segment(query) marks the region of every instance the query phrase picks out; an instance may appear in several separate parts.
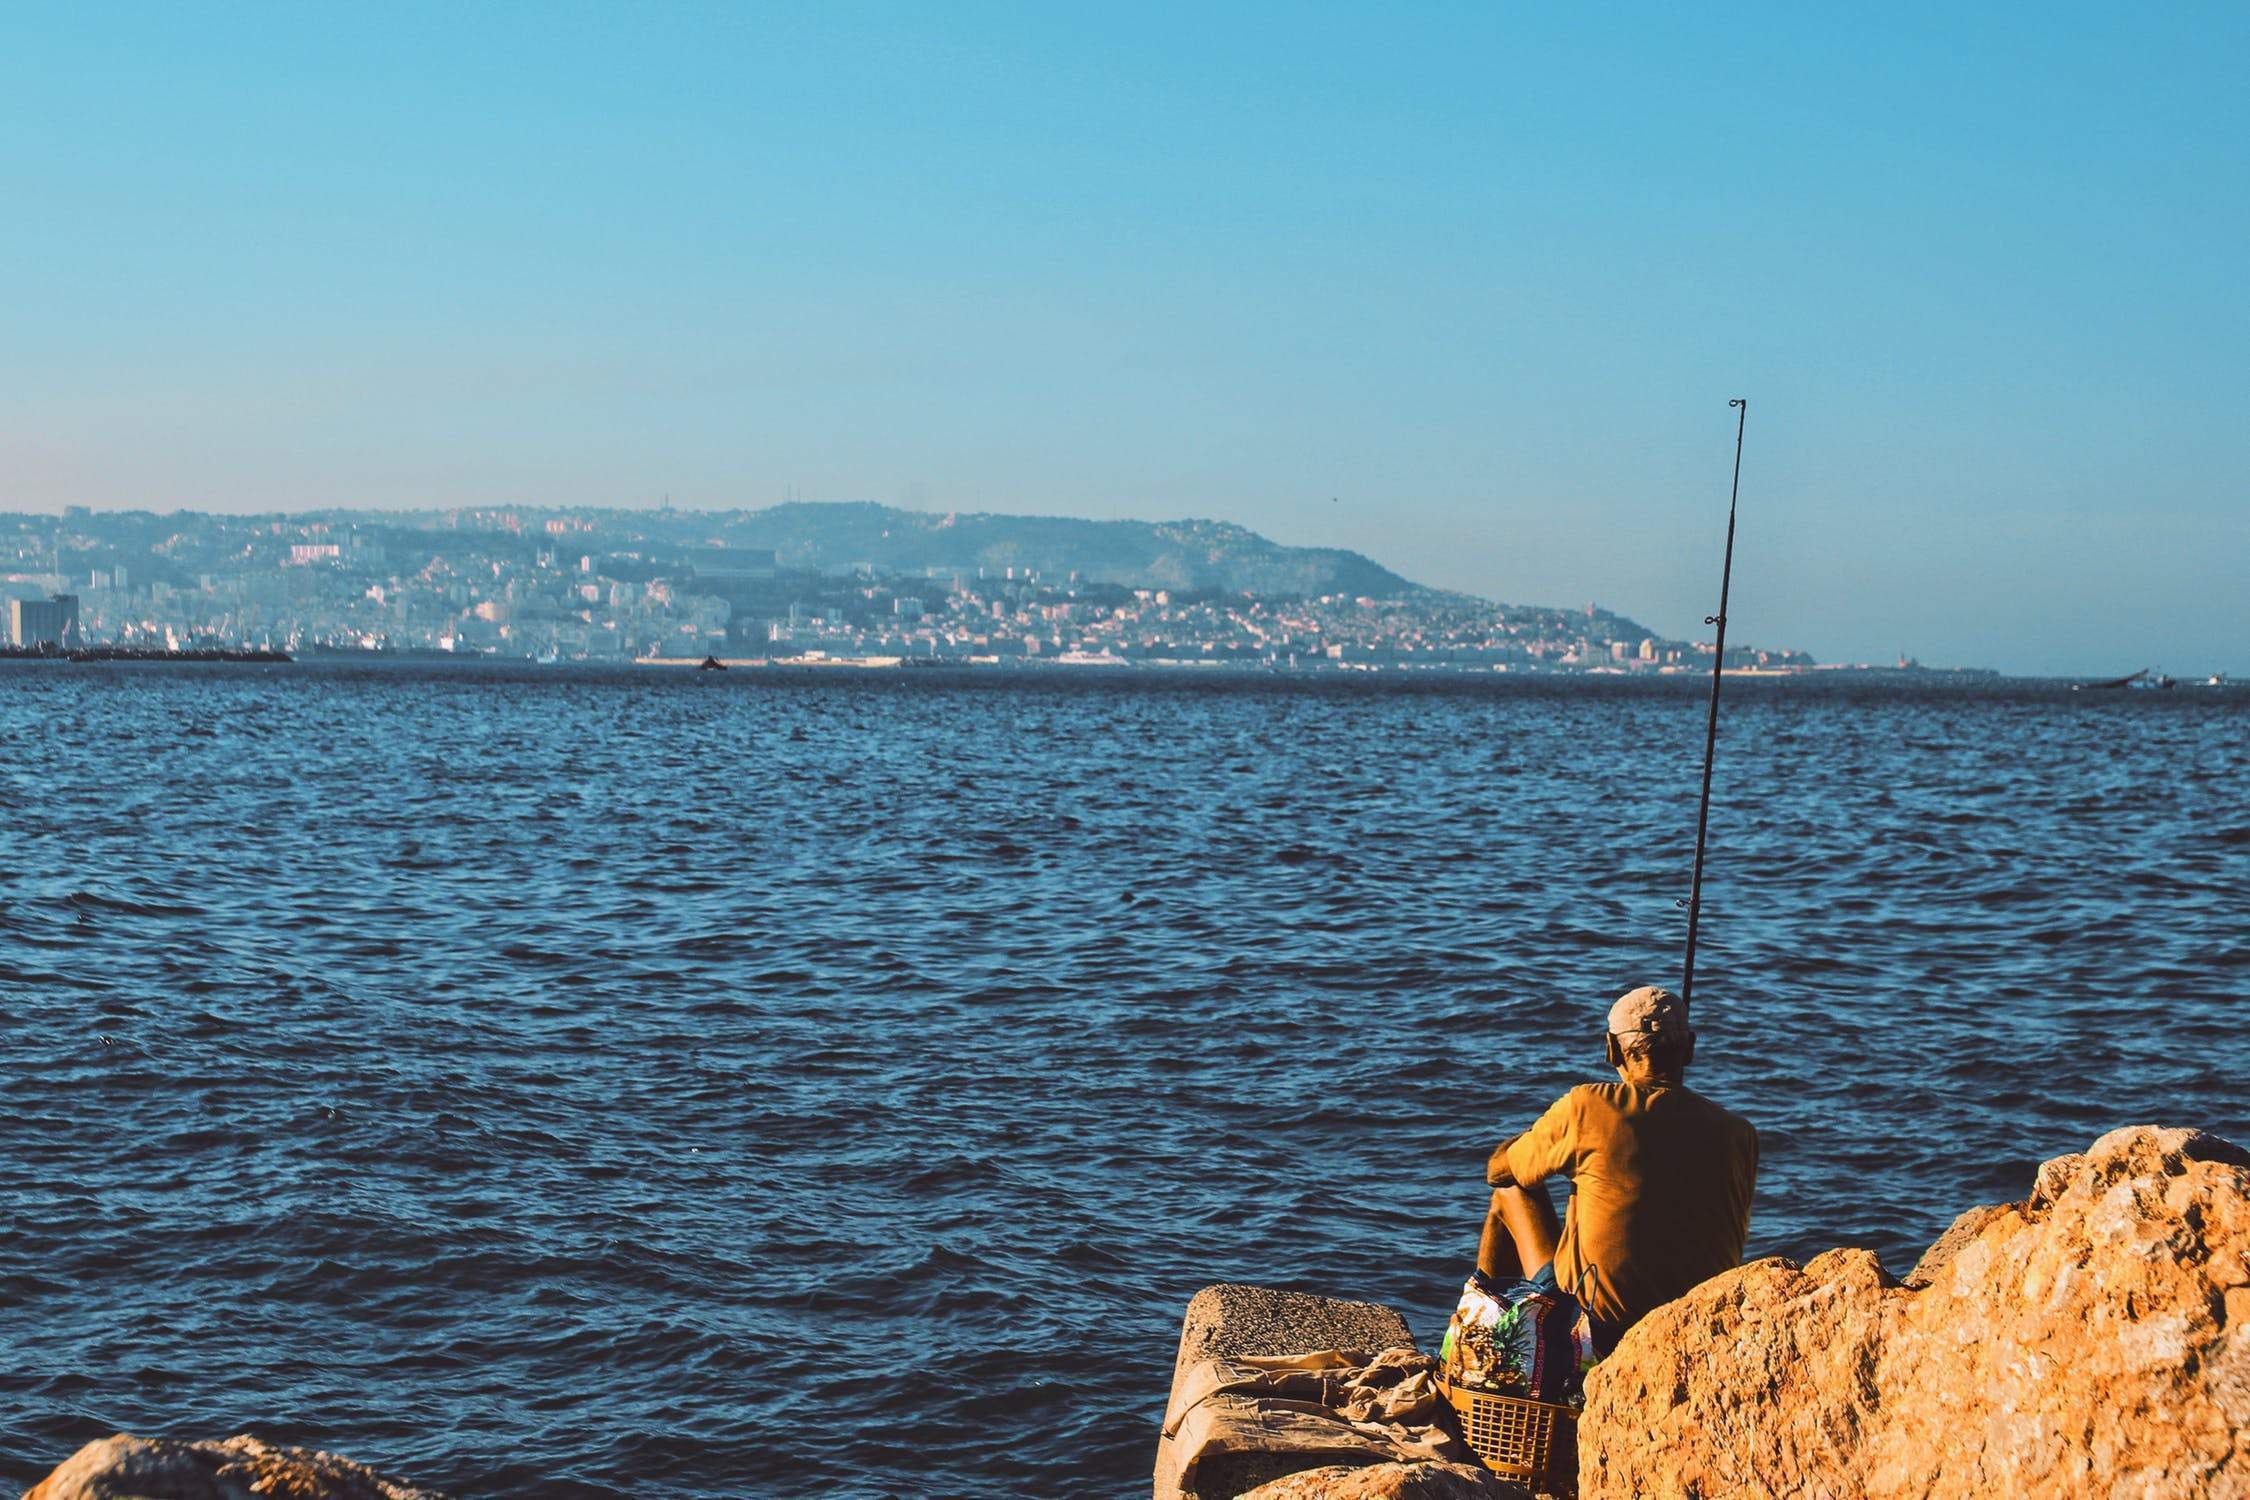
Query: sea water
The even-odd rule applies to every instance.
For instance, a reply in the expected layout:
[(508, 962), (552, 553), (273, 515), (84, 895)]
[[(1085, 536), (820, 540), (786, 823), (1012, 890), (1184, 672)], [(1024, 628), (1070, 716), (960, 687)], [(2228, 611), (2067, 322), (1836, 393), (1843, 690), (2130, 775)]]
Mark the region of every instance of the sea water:
[[(1602, 1008), (1628, 985), (1678, 982), (1703, 732), (1700, 682), (1009, 672), (701, 674), (646, 669), (18, 666), (0, 685), (0, 1489), (28, 1484), (84, 1441), (118, 1430), (315, 1444), (461, 1495), (1136, 1494), (1147, 1486), (1181, 1307), (1205, 1283), (1237, 1279), (1393, 1303), (1431, 1340), (1474, 1256), (1485, 1155), (1572, 1083), (1602, 1075)], [(1691, 1082), (1754, 1121), (1763, 1143), (1752, 1254), (1870, 1244), (1900, 1273), (1961, 1209), (2024, 1195), (2036, 1164), (2130, 1122), (2197, 1125), (2250, 1141), (2250, 697), (2223, 689), (2074, 695), (2056, 684), (1730, 683), (1717, 756)]]

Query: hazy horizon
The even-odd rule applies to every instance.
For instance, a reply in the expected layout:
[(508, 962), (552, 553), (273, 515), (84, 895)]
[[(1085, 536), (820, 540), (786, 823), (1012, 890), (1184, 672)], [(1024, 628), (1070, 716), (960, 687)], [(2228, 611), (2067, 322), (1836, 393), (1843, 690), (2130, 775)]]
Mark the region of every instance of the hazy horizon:
[[(669, 503), (672, 515), (736, 516), (788, 504), (852, 506), (885, 502), (786, 499), (763, 505), (687, 506), (661, 500), (653, 505), (602, 503), (559, 505), (527, 500), (507, 503), (382, 507), (331, 505), (252, 511), (221, 511), (190, 507), (159, 513), (147, 507), (86, 507), (92, 512), (199, 515), (247, 519), (309, 517), (340, 514), (373, 516), (424, 517), (462, 511), (571, 511), (633, 513), (660, 511)], [(1523, 607), (1569, 609), (1594, 605), (1678, 639), (1709, 639), (1709, 626), (1700, 620), (1672, 622), (1635, 609), (1630, 601), (1612, 599), (1506, 598), (1475, 594), (1499, 604)], [(1806, 650), (1823, 662), (1886, 666), (1892, 658), (1858, 659), (1823, 655), (1801, 641), (1776, 638), (1745, 638), (1736, 632), (1731, 647)], [(1226, 521), (1222, 516), (1072, 517), (1098, 524), (1185, 525)], [(910, 514), (1004, 515), (1035, 519), (1056, 519), (1054, 512), (977, 510), (948, 511), (897, 503), (886, 508)], [(2008, 675), (2078, 678), (2107, 675), (2105, 671), (2089, 669), (2033, 671), (1999, 667)], [(1991, 662), (1938, 658), (1922, 661), (1926, 667), (1993, 667)], [(0, 520), (30, 515), (65, 519), (60, 510), (37, 512), (0, 512)], [(1444, 590), (1441, 586), (1391, 567), (1411, 584)], [(1380, 554), (1354, 551), (1379, 566), (1390, 566)], [(1287, 547), (1310, 546), (1260, 533), (1265, 539)], [(2200, 677), (2203, 669), (2185, 669)], [(1476, 594), (1472, 589), (1447, 592)]]
[(1714, 607), (1737, 395), (1750, 398), (1733, 629), (1840, 661), (1913, 657), (2038, 673), (2250, 671), (2249, 367), (2239, 258), (2250, 229), (2249, 13), (2228, 6), (1835, 16), (1775, 7), (1709, 19), (1648, 7), (1582, 14), (1155, 6), (1125, 14), (839, 4), (811, 10), (391, 7), (359, 12), (144, 5), (15, 9), (0, 60), (16, 118), (0, 149), (20, 227), (0, 248), (14, 296), (0, 313), (0, 510), (386, 508), (536, 504), (761, 508), (785, 498), (1104, 519), (1215, 518), (1292, 545), (1346, 547), (1427, 585), (1513, 602), (1592, 600), (1683, 634)]

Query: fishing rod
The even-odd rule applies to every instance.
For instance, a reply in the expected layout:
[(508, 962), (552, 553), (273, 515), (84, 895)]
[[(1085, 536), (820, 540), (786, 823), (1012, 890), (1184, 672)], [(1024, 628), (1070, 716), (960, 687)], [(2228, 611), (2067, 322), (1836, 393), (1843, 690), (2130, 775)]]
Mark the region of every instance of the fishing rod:
[(1718, 613), (1705, 619), (1705, 623), (1717, 626), (1693, 870), (1681, 998), (1683, 1007), (1691, 1002), (1697, 940), (1722, 671), (1724, 659), (1728, 601), (1744, 432), (1747, 410), (1746, 398), (1731, 398), (1728, 405), (1738, 411), (1738, 428)]

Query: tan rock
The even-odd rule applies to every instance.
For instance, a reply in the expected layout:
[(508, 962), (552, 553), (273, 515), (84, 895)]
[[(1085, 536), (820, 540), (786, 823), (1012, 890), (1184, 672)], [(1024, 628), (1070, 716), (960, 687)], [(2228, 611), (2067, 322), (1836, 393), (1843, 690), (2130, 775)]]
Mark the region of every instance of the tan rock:
[(87, 1444), (23, 1496), (23, 1500), (446, 1500), (440, 1493), (389, 1480), (362, 1465), (328, 1454), (300, 1448), (276, 1448), (246, 1434), (215, 1443), (139, 1438), (122, 1434)]
[(1525, 1500), (1531, 1492), (1474, 1465), (1446, 1463), (1384, 1463), (1366, 1467), (1331, 1466), (1296, 1473), (1260, 1486), (1240, 1496), (1238, 1500)]
[(2084, 1154), (2047, 1163), (2026, 1203), (1965, 1214), (1901, 1286), (1866, 1251), (1829, 1251), (1801, 1268), (1777, 1257), (1716, 1278), (1641, 1322), (1591, 1377), (1581, 1433), (1580, 1492), (1589, 1500), (1634, 1496), (1923, 1497), (2090, 1494), (2246, 1500), (2249, 1496), (2250, 1340), (2250, 1153), (2199, 1132), (2140, 1127), (2107, 1134)]
[[(1228, 1500), (1276, 1477), (1327, 1466), (1361, 1466), (1394, 1459), (1469, 1455), (1402, 1451), (1407, 1434), (1371, 1424), (1411, 1419), (1411, 1411), (1372, 1409), (1394, 1404), (1363, 1388), (1352, 1401), (1336, 1381), (1310, 1376), (1318, 1391), (1298, 1389), (1286, 1400), (1267, 1399), (1277, 1393), (1244, 1391), (1239, 1361), (1349, 1350), (1354, 1367), (1392, 1350), (1412, 1355), (1413, 1337), (1400, 1314), (1380, 1305), (1237, 1284), (1219, 1284), (1199, 1291), (1185, 1309), (1170, 1398), (1159, 1438), (1153, 1488), (1155, 1500)], [(1432, 1375), (1420, 1381), (1433, 1420), (1438, 1406)], [(1385, 1368), (1405, 1385), (1406, 1368), (1391, 1362)], [(1335, 1402), (1355, 1407), (1350, 1418)]]
[(1995, 1219), (2013, 1213), (2014, 1205), (1987, 1205), (1966, 1211), (1926, 1250), (1918, 1263), (1905, 1279), (1908, 1286), (1919, 1288), (1928, 1284), (1942, 1267), (1949, 1262)]

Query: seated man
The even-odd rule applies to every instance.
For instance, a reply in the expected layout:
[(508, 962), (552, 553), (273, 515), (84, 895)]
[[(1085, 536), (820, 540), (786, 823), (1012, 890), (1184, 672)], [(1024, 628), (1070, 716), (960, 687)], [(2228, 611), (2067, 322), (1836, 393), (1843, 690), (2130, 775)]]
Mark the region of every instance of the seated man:
[[(1748, 1122), (1682, 1085), (1695, 1041), (1684, 1002), (1663, 988), (1643, 987), (1621, 997), (1609, 1012), (1607, 1054), (1620, 1082), (1578, 1085), (1563, 1096), (1527, 1131), (1493, 1152), (1486, 1176), (1494, 1190), (1478, 1253), (1479, 1280), (1490, 1289), (1522, 1279), (1572, 1295), (1586, 1311), (1596, 1357), (1606, 1356), (1627, 1328), (1649, 1312), (1742, 1260), (1758, 1156), (1757, 1136)], [(1558, 1172), (1573, 1179), (1566, 1221), (1560, 1227), (1542, 1184)]]

